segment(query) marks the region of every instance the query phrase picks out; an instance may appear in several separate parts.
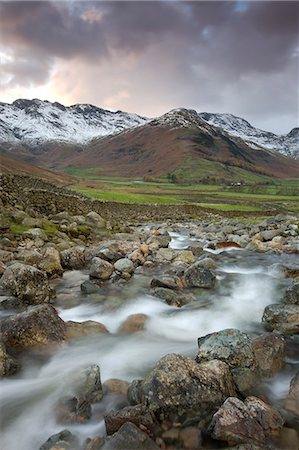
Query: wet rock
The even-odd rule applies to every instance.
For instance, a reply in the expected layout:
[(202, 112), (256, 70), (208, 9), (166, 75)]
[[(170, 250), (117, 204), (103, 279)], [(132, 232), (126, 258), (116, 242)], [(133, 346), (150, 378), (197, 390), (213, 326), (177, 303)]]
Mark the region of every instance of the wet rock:
[(294, 414), (299, 417), (299, 373), (298, 371), (291, 381), (289, 391), (286, 399), (284, 403), (284, 408), (288, 411)]
[(244, 403), (248, 409), (252, 417), (253, 417), (259, 422), (263, 429), (267, 440), (273, 440), (278, 437), (283, 426), (284, 420), (282, 416), (275, 408), (261, 400), (259, 397), (250, 396), (246, 398)]
[(259, 399), (255, 397), (248, 397), (244, 403), (237, 398), (228, 398), (221, 407), (214, 415), (209, 428), (212, 437), (215, 439), (228, 442), (229, 445), (235, 445), (245, 443), (249, 443), (261, 445), (265, 444), (271, 438), (275, 437), (279, 432), (283, 425), (283, 420), (280, 414), (276, 410)]
[(4, 377), (12, 375), (16, 373), (20, 368), (20, 364), (13, 358), (9, 355), (8, 354), (4, 345), (4, 344), (0, 342), (0, 377)]
[(294, 304), (287, 305), (275, 304), (271, 304), (266, 307), (263, 314), (262, 321), (267, 331), (271, 331), (275, 330), (280, 332), (286, 335), (291, 334), (295, 334), (299, 332), (299, 305), (292, 305)]
[(198, 262), (192, 265), (185, 271), (184, 278), (185, 282), (188, 287), (197, 287), (209, 289), (214, 287), (216, 282), (216, 278), (214, 274), (208, 269), (203, 268)]
[(26, 304), (37, 304), (49, 301), (49, 289), (48, 280), (46, 274), (32, 266), (27, 265), (20, 263), (15, 263), (8, 267), (5, 271), (0, 281), (0, 287), (21, 300)]
[(97, 437), (90, 439), (90, 438), (86, 440), (86, 445), (84, 448), (84, 450), (100, 450), (102, 447), (104, 443), (104, 438), (100, 437), (102, 436), (97, 436)]
[(108, 440), (106, 442), (102, 448), (102, 450), (161, 450), (156, 444), (146, 433), (142, 431), (135, 425), (133, 423), (127, 422)]
[(227, 329), (212, 333), (198, 339), (198, 344), (199, 350), (195, 360), (198, 362), (206, 361), (215, 359), (220, 360), (228, 364), (231, 368), (238, 367), (251, 367), (254, 363), (254, 355), (251, 344), (251, 340), (248, 335), (236, 329)]
[(281, 431), (280, 436), (278, 441), (276, 441), (277, 448), (279, 448), (279, 450), (298, 450), (299, 446), (299, 433), (295, 429), (284, 427)]
[(160, 420), (166, 419), (183, 423), (186, 419), (199, 420), (203, 417), (206, 417), (229, 396), (234, 395), (235, 391), (231, 374), (227, 365), (220, 361), (210, 361), (206, 363), (198, 364), (190, 358), (183, 356), (174, 354), (170, 354), (160, 359), (144, 381), (140, 383), (139, 390), (139, 395), (141, 394), (142, 403), (148, 405), (150, 411), (153, 411)]
[(114, 270), (113, 265), (109, 263), (109, 262), (97, 257), (94, 257), (91, 262), (90, 271), (90, 277), (95, 278), (102, 280), (108, 280), (111, 276)]
[(83, 336), (98, 334), (105, 334), (109, 333), (106, 327), (102, 324), (98, 322), (90, 320), (82, 322), (68, 321), (64, 324), (66, 324), (66, 338), (69, 339), (74, 339), (79, 338)]
[(205, 257), (201, 259), (200, 259), (197, 264), (198, 264), (198, 267), (202, 267), (206, 269), (212, 269), (210, 270), (216, 269), (216, 264), (215, 260), (211, 257)]
[(63, 272), (63, 269), (61, 265), (60, 255), (57, 249), (53, 247), (48, 247), (45, 252), (43, 258), (38, 265), (39, 269), (40, 269), (47, 273), (49, 277), (56, 276), (62, 276)]
[(179, 289), (179, 285), (177, 283), (178, 280), (175, 278), (166, 277), (163, 277), (159, 278), (153, 278), (151, 281), (151, 285), (150, 283), (151, 288), (159, 287), (171, 289)]
[(284, 358), (285, 340), (283, 336), (279, 334), (273, 333), (266, 333), (252, 340), (252, 347), (254, 355), (255, 363), (259, 376), (264, 377), (271, 377), (280, 370), (283, 366), (284, 362)]
[(8, 349), (21, 350), (46, 346), (56, 345), (65, 341), (65, 337), (66, 327), (64, 322), (58, 315), (57, 311), (50, 305), (46, 304), (30, 307), (25, 311), (8, 317), (1, 320), (0, 325), (2, 336), (2, 340)]
[(91, 404), (100, 401), (103, 396), (100, 374), (100, 370), (97, 365), (93, 365), (80, 370), (73, 374), (69, 374), (65, 384), (62, 387), (63, 395), (56, 406), (56, 416), (58, 421), (62, 423), (83, 423), (90, 419), (92, 414)]
[(117, 412), (111, 411), (104, 416), (106, 431), (109, 436), (116, 433), (123, 424), (128, 422), (132, 423), (138, 427), (141, 427), (145, 431), (146, 429), (148, 433), (152, 434), (154, 430), (155, 426), (154, 419), (152, 415), (148, 410), (146, 406), (142, 405), (137, 405), (135, 406), (129, 406), (122, 409)]
[(122, 395), (127, 396), (129, 384), (128, 382), (123, 380), (117, 379), (107, 379), (103, 384), (103, 392), (105, 395), (108, 394)]
[(115, 271), (121, 276), (128, 274), (128, 275), (132, 275), (134, 271), (134, 265), (132, 261), (128, 258), (122, 258), (115, 262), (114, 267)]
[(142, 403), (142, 386), (143, 380), (133, 380), (130, 384), (128, 388), (127, 396), (128, 400), (131, 405), (136, 405)]
[(163, 300), (168, 304), (174, 306), (180, 307), (190, 302), (193, 299), (187, 294), (183, 294), (174, 290), (160, 287), (158, 287), (151, 290), (152, 295), (153, 295)]
[(133, 314), (129, 316), (128, 317), (120, 326), (118, 330), (119, 333), (134, 333), (145, 330), (145, 325), (147, 321), (150, 317), (145, 314), (140, 314), (142, 313), (138, 314)]
[(0, 296), (0, 310), (20, 309), (24, 308), (25, 307), (21, 300), (15, 297), (11, 296)]
[(79, 443), (76, 437), (68, 430), (64, 430), (60, 432), (51, 436), (39, 449), (40, 450), (62, 450), (66, 449), (75, 450), (79, 449)]
[(77, 270), (82, 269), (86, 266), (85, 251), (85, 247), (83, 246), (76, 246), (65, 250), (60, 253), (61, 263), (61, 264), (64, 269), (73, 270)]
[(283, 301), (284, 303), (289, 304), (299, 305), (299, 283), (295, 283), (287, 289), (284, 296)]
[(88, 295), (88, 294), (101, 293), (103, 292), (103, 288), (90, 280), (85, 280), (80, 286), (81, 292)]
[(264, 230), (259, 233), (260, 235), (260, 240), (263, 241), (271, 241), (272, 239), (280, 234), (279, 230)]
[(197, 243), (191, 243), (188, 248), (193, 254), (196, 257), (198, 257), (202, 255), (204, 251), (202, 245)]

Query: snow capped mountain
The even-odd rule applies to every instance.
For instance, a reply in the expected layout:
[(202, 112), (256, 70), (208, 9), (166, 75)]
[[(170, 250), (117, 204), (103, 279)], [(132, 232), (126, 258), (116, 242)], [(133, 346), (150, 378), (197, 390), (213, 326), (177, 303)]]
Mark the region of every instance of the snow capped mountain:
[(245, 141), (247, 145), (256, 150), (261, 149), (276, 151), (296, 159), (299, 158), (299, 128), (294, 128), (289, 134), (280, 136), (273, 133), (254, 128), (250, 123), (243, 119), (230, 114), (199, 113), (191, 109), (180, 108), (174, 109), (163, 115), (152, 120), (138, 115), (119, 111), (113, 112), (88, 104), (79, 104), (67, 107), (55, 102), (42, 101), (37, 99), (31, 100), (20, 99), (10, 104), (0, 103), (0, 142), (15, 144), (26, 144), (35, 147), (43, 143), (52, 141), (73, 143), (85, 145), (95, 138), (111, 135), (143, 125), (156, 126), (169, 126), (173, 128), (182, 128), (195, 127), (211, 135), (216, 128), (233, 137)]
[(20, 143), (24, 143), (35, 146), (41, 143), (49, 141), (60, 141), (83, 144), (88, 142), (94, 138), (114, 134), (133, 127), (141, 125), (147, 122), (147, 119), (137, 115), (119, 111), (113, 112), (106, 110), (87, 104), (80, 104), (66, 107), (56, 102), (53, 103), (36, 99), (32, 100), (26, 100), (22, 99), (16, 101), (11, 104), (0, 103), (0, 140), (3, 142)]
[(211, 125), (218, 127), (225, 131), (230, 135), (243, 139), (250, 147), (258, 149), (260, 148), (278, 151), (285, 155), (296, 159), (299, 158), (299, 128), (294, 128), (288, 135), (277, 135), (273, 133), (261, 130), (252, 126), (251, 124), (244, 119), (238, 117), (227, 113), (219, 114), (221, 113), (216, 114), (203, 112), (198, 114), (200, 117)]

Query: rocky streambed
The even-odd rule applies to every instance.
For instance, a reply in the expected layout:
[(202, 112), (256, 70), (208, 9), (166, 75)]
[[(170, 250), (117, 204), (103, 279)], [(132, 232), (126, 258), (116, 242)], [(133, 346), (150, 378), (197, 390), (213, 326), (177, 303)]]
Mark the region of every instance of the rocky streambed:
[[(41, 219), (13, 212), (15, 221), (34, 224), (15, 240), (9, 233), (2, 239), (1, 315), (2, 342), (0, 349), (2, 446), (3, 450), (67, 450), (130, 450), (184, 450), (229, 448), (242, 449), (297, 449), (299, 444), (299, 302), (298, 221), (296, 217), (276, 216), (254, 223), (209, 217), (200, 221), (126, 226), (120, 233), (110, 229), (96, 212), (83, 216), (72, 216), (66, 212), (47, 217), (48, 222), (55, 224), (55, 233), (47, 233)], [(88, 226), (90, 230), (88, 237), (81, 234)]]

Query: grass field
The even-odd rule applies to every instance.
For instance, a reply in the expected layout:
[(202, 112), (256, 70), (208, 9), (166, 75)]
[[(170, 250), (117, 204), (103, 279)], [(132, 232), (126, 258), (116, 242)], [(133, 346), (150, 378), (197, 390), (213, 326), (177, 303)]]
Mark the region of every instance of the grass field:
[(148, 204), (194, 204), (217, 211), (234, 211), (238, 212), (253, 211), (260, 213), (264, 211), (283, 212), (293, 212), (298, 211), (299, 199), (299, 180), (292, 180), (274, 181), (270, 184), (268, 179), (266, 184), (252, 184), (237, 186), (197, 184), (183, 185), (170, 183), (163, 179), (152, 182), (145, 182), (141, 180), (115, 179), (106, 179), (93, 175), (88, 180), (84, 175), (73, 188), (73, 189), (95, 199), (125, 203)]

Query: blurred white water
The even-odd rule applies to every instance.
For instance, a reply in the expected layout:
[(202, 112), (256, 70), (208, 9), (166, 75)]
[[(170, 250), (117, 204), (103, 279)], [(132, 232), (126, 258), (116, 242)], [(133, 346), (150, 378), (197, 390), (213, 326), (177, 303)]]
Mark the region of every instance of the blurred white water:
[[(2, 430), (1, 450), (36, 450), (50, 435), (63, 429), (65, 427), (56, 423), (52, 411), (55, 403), (67, 389), (71, 379), (70, 375), (82, 367), (94, 364), (100, 365), (102, 382), (110, 378), (118, 378), (130, 381), (136, 378), (142, 378), (161, 356), (173, 352), (195, 357), (198, 337), (224, 328), (233, 327), (249, 332), (260, 324), (264, 308), (269, 304), (279, 301), (279, 287), (282, 281), (278, 272), (270, 273), (269, 268), (273, 262), (270, 255), (262, 261), (251, 260), (246, 253), (233, 251), (238, 255), (238, 259), (219, 261), (219, 287), (216, 293), (200, 292), (198, 296), (198, 304), (191, 304), (179, 309), (168, 305), (149, 295), (136, 295), (117, 309), (107, 309), (104, 303), (87, 301), (71, 308), (59, 307), (59, 313), (62, 319), (78, 321), (93, 320), (103, 323), (111, 334), (87, 337), (60, 349), (57, 353), (44, 363), (30, 361), (18, 376), (0, 381)], [(145, 331), (137, 334), (127, 335), (117, 335), (118, 326), (129, 316), (136, 313), (143, 313), (149, 316)], [(88, 424), (67, 426), (82, 439), (104, 433), (103, 421), (93, 418)], [(73, 296), (80, 295), (80, 283), (88, 277), (85, 273), (76, 271), (68, 273), (64, 278), (64, 290)], [(285, 392), (289, 379), (277, 379), (273, 389), (278, 395)], [(186, 237), (175, 236), (174, 248), (184, 248)], [(202, 295), (205, 299), (203, 307), (200, 301)], [(111, 404), (103, 405), (109, 410)]]

